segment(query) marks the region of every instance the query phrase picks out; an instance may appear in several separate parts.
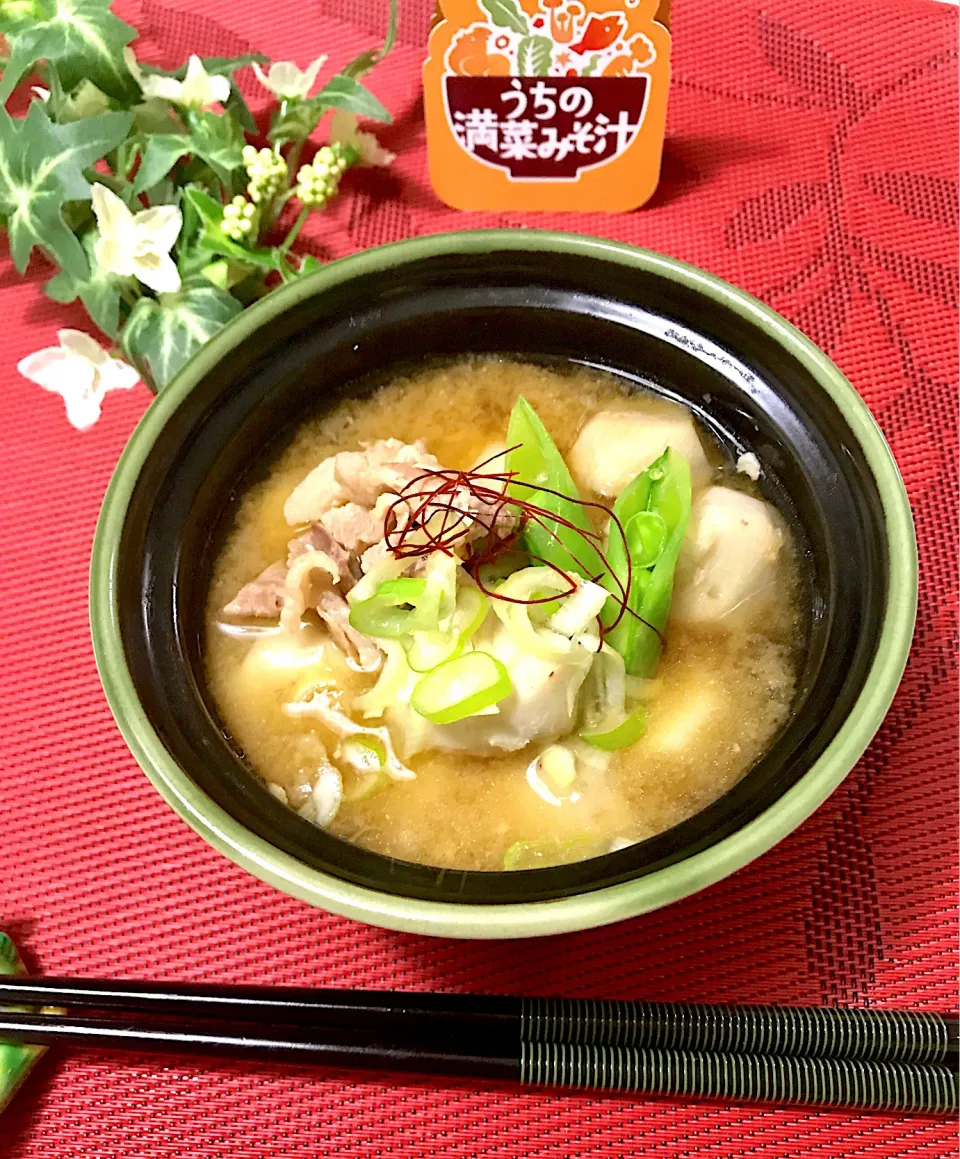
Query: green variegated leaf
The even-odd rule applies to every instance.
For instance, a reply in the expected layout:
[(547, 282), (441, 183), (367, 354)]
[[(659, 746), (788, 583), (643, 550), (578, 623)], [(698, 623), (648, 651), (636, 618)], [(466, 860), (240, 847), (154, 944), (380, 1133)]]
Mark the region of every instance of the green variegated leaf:
[(90, 81), (85, 79), (65, 98), (59, 119), (67, 123), (84, 119), (109, 111), (110, 105), (109, 97)]
[(197, 351), (242, 309), (241, 304), (228, 293), (218, 288), (201, 275), (184, 282), (177, 294), (164, 294), (158, 299), (142, 298), (133, 309), (122, 332), (122, 347), (127, 356), (137, 367), (147, 381), (162, 389)]
[[(208, 75), (230, 75), (237, 70), (255, 63), (262, 65), (269, 63), (269, 57), (259, 53), (251, 53), (230, 57), (204, 57), (200, 58), (204, 68)], [(138, 62), (141, 70), (145, 75), (158, 75), (171, 77), (180, 80), (184, 79), (187, 72), (188, 64), (186, 63), (173, 70), (168, 70), (155, 66), (148, 65)]]
[(134, 127), (137, 132), (144, 134), (184, 134), (186, 130), (184, 124), (166, 101), (155, 98), (133, 105)]
[(191, 150), (190, 138), (181, 134), (170, 133), (149, 137), (133, 185), (134, 193), (139, 194), (152, 187), (167, 176), (179, 158)]
[(44, 284), (44, 292), (50, 299), (61, 304), (69, 304), (76, 300), (78, 293), (77, 284), (74, 278), (64, 271), (60, 271)]
[(224, 107), (227, 113), (234, 116), (244, 131), (254, 135), (258, 134), (258, 127), (255, 119), (244, 97), (236, 83), (231, 86), (229, 96)]
[(56, 301), (66, 303), (79, 297), (94, 323), (111, 338), (116, 338), (119, 332), (120, 318), (121, 283), (119, 278), (99, 265), (94, 255), (93, 248), (98, 235), (96, 230), (90, 230), (81, 238), (81, 244), (87, 257), (89, 272), (85, 278), (76, 278), (63, 270), (43, 286), (47, 296)]
[(136, 35), (137, 31), (110, 12), (110, 0), (36, 0), (35, 9), (38, 14), (25, 23), (5, 17), (4, 8), (0, 8), (0, 30), (10, 42), (10, 57), (0, 85), (0, 102), (5, 103), (19, 79), (38, 59), (55, 62), (64, 91), (69, 92), (86, 78), (110, 96), (124, 101), (136, 93), (137, 87), (122, 58), (122, 50)]
[(179, 191), (169, 176), (143, 192), (150, 206), (155, 206), (167, 204), (176, 204), (179, 198)]
[(369, 119), (389, 123), (392, 119), (390, 114), (373, 94), (363, 85), (344, 72), (331, 79), (316, 96), (303, 100), (283, 101), (274, 115), (268, 135), (271, 141), (278, 144), (304, 141), (314, 130), (323, 116), (332, 109), (341, 109)]
[(0, 32), (7, 36), (14, 32), (30, 27), (39, 16), (39, 6), (36, 0), (3, 0), (0, 10)]
[(381, 103), (367, 88), (351, 77), (339, 73), (329, 81), (313, 100), (320, 108), (322, 112), (331, 109), (341, 109), (372, 120), (388, 123), (392, 120), (391, 115)]
[(222, 229), (223, 213), (221, 204), (197, 187), (191, 186), (184, 191), (185, 199), (199, 219), (200, 227), (196, 244), (205, 251), (223, 256), (268, 270), (280, 269), (283, 264), (277, 257), (274, 250), (265, 248), (247, 248), (226, 235)]
[(252, 271), (250, 265), (245, 262), (235, 262), (225, 258), (217, 258), (208, 263), (200, 271), (201, 275), (222, 290), (231, 290), (236, 286), (250, 278)]
[(64, 221), (61, 209), (65, 200), (88, 200), (91, 191), (82, 171), (118, 145), (125, 138), (132, 119), (129, 113), (107, 113), (68, 125), (51, 124), (41, 101), (34, 101), (24, 119), (15, 121), (0, 108), (0, 212), (6, 216), (12, 256), (17, 269), (23, 272), (35, 246), (43, 246), (70, 275), (83, 279), (87, 274), (87, 261), (80, 244)]
[(242, 150), (246, 142), (240, 127), (233, 118), (210, 112), (189, 113), (188, 120), (191, 150), (212, 168), (221, 182), (229, 189), (233, 188), (235, 172), (242, 168)]

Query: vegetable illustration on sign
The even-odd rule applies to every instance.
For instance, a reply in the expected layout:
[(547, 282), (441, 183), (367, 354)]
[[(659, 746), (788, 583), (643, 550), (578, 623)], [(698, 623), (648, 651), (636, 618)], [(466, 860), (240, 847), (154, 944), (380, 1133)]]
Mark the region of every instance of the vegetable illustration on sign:
[(625, 0), (611, 8), (608, 0), (445, 0), (442, 19), (433, 29), (424, 77), (431, 178), (440, 197), (461, 209), (626, 210), (642, 204), (657, 188), (669, 81), (670, 35), (654, 18), (658, 0)]

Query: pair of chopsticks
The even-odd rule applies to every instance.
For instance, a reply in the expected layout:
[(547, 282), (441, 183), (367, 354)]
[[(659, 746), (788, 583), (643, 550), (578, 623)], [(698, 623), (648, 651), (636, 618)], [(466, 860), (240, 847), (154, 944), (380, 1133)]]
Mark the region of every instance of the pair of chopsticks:
[[(957, 1015), (914, 1011), (683, 1004), (285, 988), (174, 986), (168, 984), (3, 977), (0, 981), (0, 1038), (19, 1042), (203, 1054), (518, 1081), (523, 1085), (594, 1089), (712, 1099), (937, 1114), (956, 1112), (960, 1096), (957, 1069), (960, 1034)], [(49, 1007), (67, 1008), (64, 1013), (46, 1013)]]

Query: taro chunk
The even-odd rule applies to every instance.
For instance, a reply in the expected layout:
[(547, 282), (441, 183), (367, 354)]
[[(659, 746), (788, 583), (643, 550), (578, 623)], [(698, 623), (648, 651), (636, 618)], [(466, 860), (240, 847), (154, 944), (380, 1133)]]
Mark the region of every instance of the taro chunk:
[(653, 415), (634, 412), (602, 411), (589, 420), (580, 433), (571, 453), (570, 464), (578, 479), (592, 490), (606, 497), (616, 497), (669, 446), (684, 456), (690, 463), (692, 487), (702, 487), (710, 480), (711, 470), (691, 416), (678, 410), (676, 414)]
[(778, 558), (784, 542), (784, 533), (778, 513), (768, 503), (744, 493), (720, 486), (712, 486), (694, 499), (687, 536), (679, 558), (671, 618), (679, 622), (700, 623), (717, 623), (722, 626), (741, 626), (765, 607), (776, 581)]

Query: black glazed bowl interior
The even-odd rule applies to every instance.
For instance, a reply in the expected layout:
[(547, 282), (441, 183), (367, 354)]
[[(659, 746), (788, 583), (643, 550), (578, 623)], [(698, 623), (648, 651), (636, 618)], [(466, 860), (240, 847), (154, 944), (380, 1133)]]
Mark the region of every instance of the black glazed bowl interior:
[[(530, 232), (484, 232), (418, 239), (348, 258), (274, 294), (239, 317), (195, 357), (150, 409), (126, 449), (104, 504), (92, 563), (91, 610), (98, 664), (114, 714), (140, 764), (171, 804), (209, 841), (262, 878), (325, 908), (396, 928), (474, 937), (517, 936), (597, 925), (653, 908), (715, 881), (758, 855), (802, 821), (846, 775), (881, 722), (905, 664), (915, 612), (916, 556), (909, 510), (893, 459), (864, 405), (832, 364), (779, 316), (723, 282), (659, 255), (582, 237)], [(792, 716), (765, 757), (719, 801), (671, 830), (622, 851), (561, 867), (511, 872), (460, 872), (401, 862), (349, 844), (315, 827), (275, 800), (232, 747), (205, 687), (200, 650), (206, 584), (221, 532), (238, 492), (275, 456), (301, 420), (352, 391), (366, 390), (410, 368), (476, 352), (598, 367), (689, 406), (732, 457), (752, 449), (763, 463), (762, 488), (792, 524), (806, 558), (810, 612), (806, 656)]]

